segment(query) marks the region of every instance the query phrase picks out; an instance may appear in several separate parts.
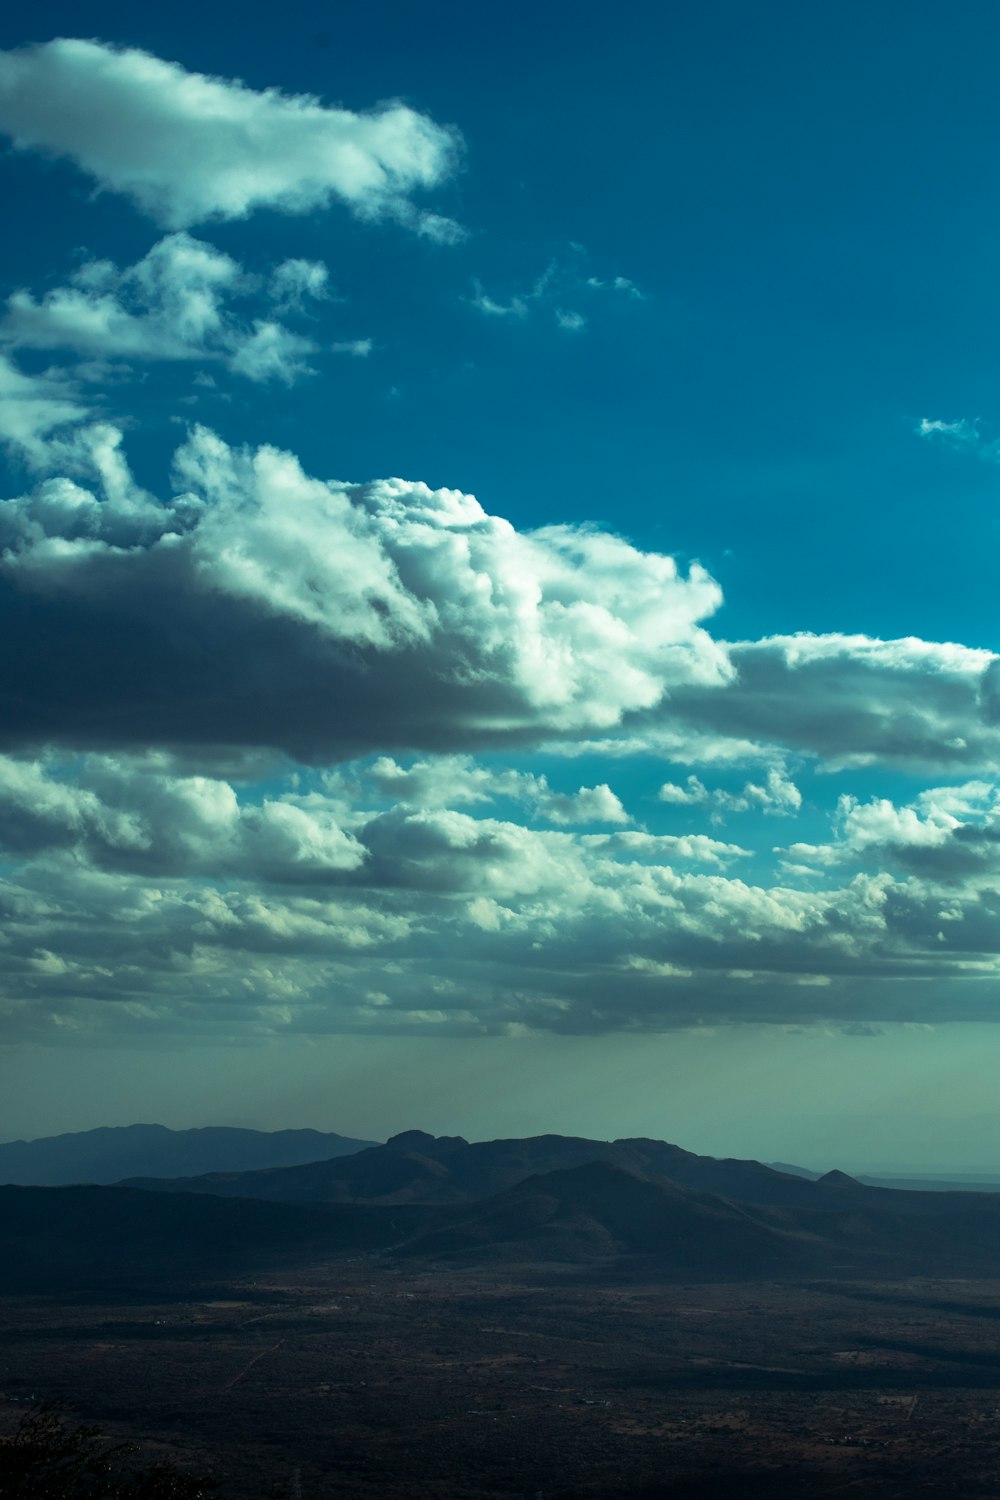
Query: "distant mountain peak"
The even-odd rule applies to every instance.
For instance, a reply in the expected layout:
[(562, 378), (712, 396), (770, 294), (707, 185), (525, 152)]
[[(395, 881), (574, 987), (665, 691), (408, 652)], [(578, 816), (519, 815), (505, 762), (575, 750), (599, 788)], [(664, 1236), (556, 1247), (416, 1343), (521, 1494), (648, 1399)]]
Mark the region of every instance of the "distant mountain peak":
[(821, 1176), (818, 1180), (819, 1184), (831, 1186), (848, 1186), (857, 1188), (863, 1186), (857, 1179), (838, 1169), (834, 1169)]
[(462, 1136), (448, 1136), (438, 1137), (418, 1129), (411, 1129), (397, 1134), (389, 1138), (386, 1144), (393, 1147), (401, 1147), (406, 1149), (417, 1148), (425, 1148), (429, 1146), (466, 1146), (470, 1143)]

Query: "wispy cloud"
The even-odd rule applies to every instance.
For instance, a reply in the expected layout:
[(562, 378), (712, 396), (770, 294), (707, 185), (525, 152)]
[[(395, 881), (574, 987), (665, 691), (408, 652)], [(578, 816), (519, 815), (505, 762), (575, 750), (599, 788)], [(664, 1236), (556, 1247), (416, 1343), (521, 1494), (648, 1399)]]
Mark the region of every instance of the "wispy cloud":
[(985, 439), (981, 433), (979, 419), (965, 419), (947, 420), (922, 418), (915, 431), (923, 438), (941, 442), (957, 450), (969, 452), (989, 462), (1000, 462), (1000, 439)]
[(553, 321), (556, 327), (567, 332), (581, 332), (588, 326), (588, 314), (580, 309), (592, 305), (594, 296), (606, 293), (623, 296), (630, 300), (645, 300), (645, 296), (631, 279), (619, 276), (606, 279), (584, 275), (581, 268), (582, 247), (574, 247), (576, 254), (571, 261), (553, 260), (531, 284), (502, 294), (487, 292), (480, 280), (474, 281), (472, 294), (465, 300), (486, 317), (520, 320), (533, 316), (542, 316)]
[(359, 358), (367, 358), (371, 353), (374, 347), (374, 341), (370, 338), (358, 339), (334, 342), (331, 346), (332, 352), (349, 355)]

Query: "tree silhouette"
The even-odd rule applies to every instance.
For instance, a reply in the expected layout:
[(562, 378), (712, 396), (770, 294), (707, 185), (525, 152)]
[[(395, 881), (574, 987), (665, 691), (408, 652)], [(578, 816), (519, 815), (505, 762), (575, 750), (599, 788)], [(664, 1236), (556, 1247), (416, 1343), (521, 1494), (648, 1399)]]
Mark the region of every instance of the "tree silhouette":
[(136, 1467), (141, 1450), (131, 1443), (109, 1444), (97, 1428), (76, 1424), (58, 1404), (44, 1403), (25, 1413), (13, 1433), (0, 1437), (0, 1500), (204, 1500), (217, 1495), (221, 1486), (210, 1477), (192, 1474), (163, 1459), (145, 1467)]

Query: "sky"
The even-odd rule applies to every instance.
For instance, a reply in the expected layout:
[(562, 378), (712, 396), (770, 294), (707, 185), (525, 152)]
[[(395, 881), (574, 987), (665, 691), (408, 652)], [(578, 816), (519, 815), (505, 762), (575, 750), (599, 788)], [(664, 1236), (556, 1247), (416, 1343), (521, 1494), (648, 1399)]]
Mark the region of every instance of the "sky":
[(994, 72), (1000, 13), (983, 3), (840, 5), (835, 12), (783, 3), (406, 4), (160, 7), (41, 4), (0, 21), (0, 628), (0, 1138), (156, 1119), (170, 1125), (314, 1126), (377, 1139), (412, 1126), (476, 1138), (542, 1132), (665, 1137), (693, 1150), (859, 1169), (1000, 1170), (995, 1081), (1000, 1035), (1000, 640), (996, 612), (1000, 419), (1000, 160)]

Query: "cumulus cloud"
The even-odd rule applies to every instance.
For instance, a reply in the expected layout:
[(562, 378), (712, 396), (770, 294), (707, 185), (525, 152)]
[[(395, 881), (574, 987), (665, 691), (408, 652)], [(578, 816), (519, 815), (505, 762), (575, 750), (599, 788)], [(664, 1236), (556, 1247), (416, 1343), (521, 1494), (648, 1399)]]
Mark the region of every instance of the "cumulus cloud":
[(365, 852), (338, 819), (335, 806), (313, 806), (307, 811), (288, 798), (241, 805), (231, 785), (213, 778), (164, 774), (95, 756), (86, 761), (78, 778), (56, 774), (44, 764), (0, 756), (0, 847), (12, 853), (34, 855), (59, 849), (74, 850), (96, 868), (171, 876), (205, 873), (294, 884), (332, 878), (361, 864)]
[(96, 41), (62, 38), (37, 46), (0, 53), (0, 128), (17, 147), (68, 157), (104, 189), (128, 195), (142, 210), (172, 230), (215, 219), (241, 219), (261, 207), (296, 214), (323, 208), (336, 198), (361, 217), (394, 219), (442, 242), (457, 231), (447, 219), (416, 209), (410, 195), (442, 183), (455, 169), (458, 135), (400, 102), (362, 113), (324, 105), (315, 97), (252, 89), (238, 81), (208, 77), (134, 48), (118, 48)]
[(672, 805), (704, 807), (709, 810), (714, 821), (722, 821), (727, 813), (740, 813), (756, 810), (769, 814), (794, 816), (801, 809), (802, 799), (800, 791), (782, 766), (770, 766), (763, 784), (747, 782), (740, 792), (730, 792), (721, 788), (710, 791), (695, 774), (689, 775), (685, 784), (663, 783), (658, 794), (659, 800)]
[(361, 485), (310, 478), (292, 455), (272, 448), (234, 449), (202, 427), (177, 451), (173, 496), (164, 503), (133, 484), (114, 427), (60, 427), (79, 412), (53, 379), (26, 387), (24, 428), (37, 449), (68, 468), (0, 507), (0, 617), (11, 632), (34, 631), (32, 673), (11, 653), (0, 664), (0, 686), (18, 707), (0, 727), (0, 744), (271, 747), (314, 762), (400, 749), (450, 752), (517, 743), (622, 755), (653, 752), (690, 765), (758, 760), (762, 771), (736, 792), (667, 782), (663, 800), (704, 804), (714, 817), (750, 810), (795, 813), (799, 791), (780, 768), (786, 754), (815, 758), (825, 769), (876, 763), (966, 773), (995, 765), (1000, 749), (1000, 663), (993, 652), (950, 643), (807, 634), (731, 643), (713, 640), (703, 625), (720, 604), (720, 589), (696, 564), (684, 575), (669, 556), (644, 553), (608, 532), (560, 525), (521, 533), (466, 494), (396, 479)]
[[(71, 351), (86, 357), (147, 361), (221, 361), (234, 372), (259, 382), (275, 378), (289, 384), (310, 371), (306, 359), (318, 346), (270, 318), (240, 319), (226, 303), (253, 288), (253, 281), (231, 257), (183, 232), (166, 236), (136, 264), (121, 270), (107, 260), (87, 262), (77, 270), (69, 286), (54, 288), (38, 301), (25, 289), (10, 295), (0, 327), (0, 341), (12, 348)], [(296, 308), (311, 286), (313, 295), (325, 285), (325, 268), (315, 262), (286, 262), (275, 270), (271, 286), (284, 309)]]
[(32, 632), (31, 670), (12, 653), (0, 665), (0, 684), (20, 706), (4, 724), (5, 743), (271, 745), (308, 759), (328, 759), (396, 746), (452, 749), (613, 727), (632, 711), (652, 707), (682, 683), (723, 684), (729, 675), (728, 659), (699, 624), (720, 602), (717, 585), (696, 565), (684, 576), (670, 557), (641, 552), (616, 536), (562, 525), (521, 534), (466, 495), (394, 479), (361, 486), (312, 479), (287, 452), (235, 450), (200, 428), (176, 455), (177, 494), (163, 505), (131, 484), (112, 430), (101, 429), (102, 484), (88, 489), (69, 477), (50, 477), (29, 494), (0, 505), (0, 607), (7, 629)]
[(0, 727), (0, 744), (270, 747), (313, 762), (397, 749), (454, 752), (514, 743), (610, 755), (659, 754), (684, 764), (759, 761), (762, 773), (734, 792), (666, 782), (662, 800), (703, 804), (715, 818), (746, 810), (795, 813), (801, 796), (780, 766), (786, 754), (815, 758), (824, 769), (877, 763), (965, 774), (994, 765), (1000, 752), (1000, 664), (994, 653), (951, 643), (808, 634), (732, 643), (713, 640), (703, 625), (721, 602), (719, 587), (695, 564), (685, 576), (668, 555), (644, 553), (608, 532), (562, 525), (521, 533), (467, 495), (396, 479), (361, 485), (310, 478), (292, 455), (272, 448), (234, 449), (201, 427), (176, 454), (174, 496), (164, 503), (134, 485), (113, 426), (65, 427), (75, 405), (45, 380), (27, 385), (23, 426), (38, 451), (68, 468), (0, 507), (0, 617), (10, 631), (34, 633), (30, 674), (14, 654), (0, 662), (0, 687), (18, 707)]
[[(506, 799), (528, 807), (536, 819), (563, 826), (597, 823), (625, 824), (631, 820), (619, 797), (605, 784), (563, 792), (551, 787), (547, 776), (519, 770), (490, 768), (475, 762), (470, 756), (441, 755), (429, 760), (416, 761), (405, 767), (391, 757), (382, 755), (366, 770), (356, 783), (398, 805), (431, 808), (481, 804)], [(337, 787), (345, 784), (342, 777), (328, 777), (328, 786)]]
[(984, 881), (994, 882), (1000, 872), (1000, 790), (992, 783), (974, 781), (955, 786), (925, 789), (909, 804), (897, 805), (889, 798), (875, 797), (863, 802), (849, 793), (839, 796), (833, 820), (835, 838), (827, 844), (793, 844), (783, 852), (789, 860), (820, 867), (865, 865), (908, 873), (941, 883), (962, 883), (968, 890), (978, 890)]
[[(635, 828), (596, 833), (533, 828), (517, 820), (442, 807), (371, 807), (358, 767), (354, 790), (286, 787), (258, 800), (217, 777), (181, 776), (122, 757), (92, 756), (71, 762), (0, 759), (0, 839), (6, 855), (0, 886), (0, 1023), (5, 1037), (182, 1032), (252, 1036), (282, 1031), (409, 1030), (432, 1024), (450, 1031), (660, 1029), (702, 1021), (925, 1020), (988, 1015), (1000, 955), (1000, 902), (993, 882), (873, 871), (812, 892), (735, 873), (750, 851), (703, 835), (656, 835)], [(843, 814), (844, 839), (872, 841), (875, 819), (895, 838), (912, 825), (854, 807)], [(929, 796), (918, 824), (941, 820), (943, 805), (992, 807), (994, 796), (965, 787)]]

